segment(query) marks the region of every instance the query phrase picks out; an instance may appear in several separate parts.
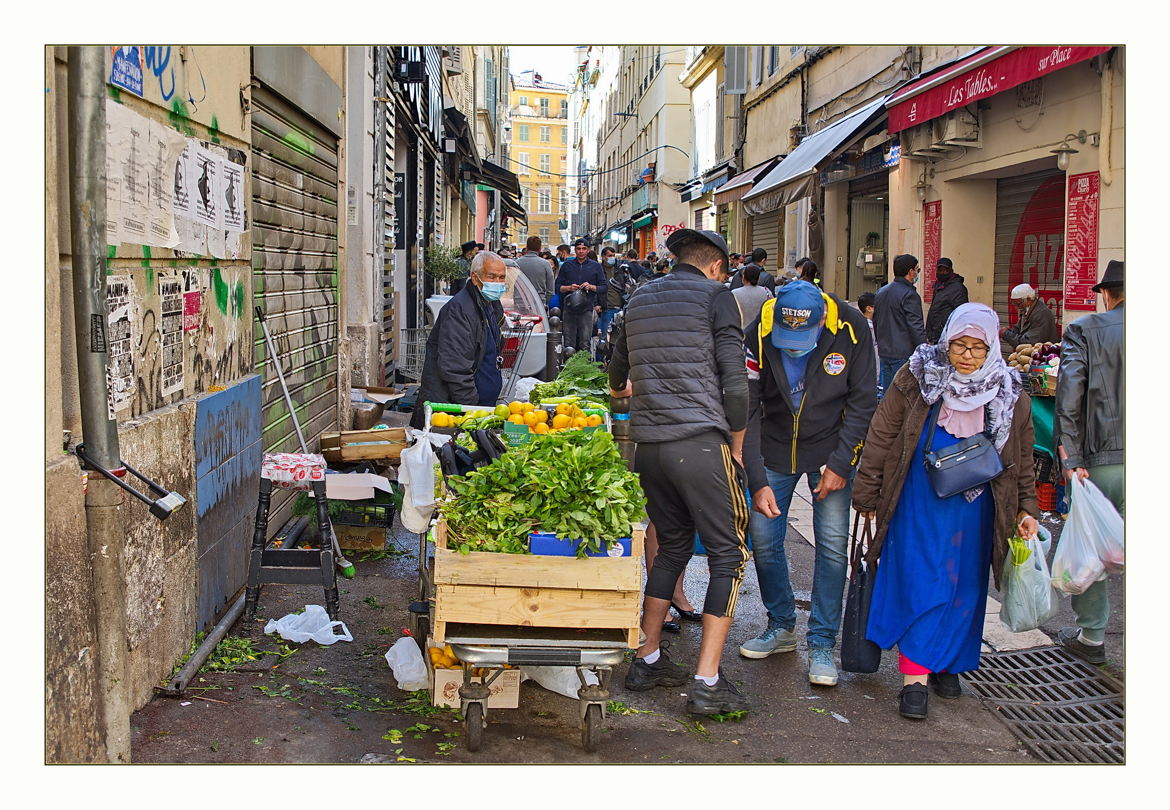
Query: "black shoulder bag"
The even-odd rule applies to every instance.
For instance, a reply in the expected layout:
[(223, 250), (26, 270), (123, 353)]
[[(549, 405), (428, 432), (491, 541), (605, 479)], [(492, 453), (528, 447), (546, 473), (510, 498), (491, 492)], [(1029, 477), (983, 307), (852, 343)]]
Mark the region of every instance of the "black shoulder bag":
[(987, 483), (996, 478), (1003, 472), (1002, 461), (989, 435), (984, 431), (936, 451), (932, 449), (936, 426), (942, 403), (941, 399), (932, 407), (930, 419), (926, 427), (927, 439), (924, 449), (924, 464), (928, 478), (938, 498), (946, 498)]
[(866, 637), (866, 632), (877, 567), (868, 567), (862, 558), (872, 542), (872, 523), (866, 519), (863, 534), (859, 535), (859, 527), (862, 517), (860, 513), (855, 516), (850, 546), (850, 573), (845, 610), (842, 626), (841, 653), (841, 666), (846, 671), (860, 673), (874, 673), (879, 669), (882, 649)]

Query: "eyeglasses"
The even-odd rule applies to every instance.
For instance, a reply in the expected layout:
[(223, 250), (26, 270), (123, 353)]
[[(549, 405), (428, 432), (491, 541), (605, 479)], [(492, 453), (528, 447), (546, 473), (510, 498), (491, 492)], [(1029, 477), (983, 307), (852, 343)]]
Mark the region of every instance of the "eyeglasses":
[(949, 352), (953, 355), (959, 356), (966, 355), (976, 359), (981, 359), (986, 357), (990, 347), (984, 345), (974, 346), (970, 346), (957, 342), (950, 342), (948, 345)]

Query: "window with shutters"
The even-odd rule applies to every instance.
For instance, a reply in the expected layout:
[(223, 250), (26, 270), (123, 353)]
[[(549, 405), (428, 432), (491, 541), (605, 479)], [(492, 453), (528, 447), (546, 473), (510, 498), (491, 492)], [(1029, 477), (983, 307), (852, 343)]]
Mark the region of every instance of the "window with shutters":
[(522, 142), (529, 142), (529, 126), (525, 124), (518, 125), (518, 140)]
[(539, 99), (541, 117), (548, 117), (549, 101), (548, 97)]
[(561, 99), (560, 104), (560, 114), (562, 118), (567, 118), (568, 114), (568, 101), (565, 99)]
[(768, 75), (770, 76), (774, 74), (778, 66), (780, 46), (769, 46)]
[(548, 126), (540, 126), (540, 141), (546, 143), (551, 142), (551, 128)]
[(559, 212), (562, 217), (567, 213), (567, 189), (562, 187), (559, 191)]
[(540, 164), (540, 171), (546, 175), (550, 172), (550, 154), (542, 154), (539, 156)]
[(538, 213), (546, 214), (551, 212), (551, 191), (546, 187), (544, 187), (539, 190), (538, 201)]
[(547, 244), (549, 239), (549, 232), (550, 230), (548, 226), (544, 226), (540, 228), (539, 233), (542, 243)]
[(519, 96), (519, 106), (528, 106), (528, 100), (527, 96)]
[(568, 131), (567, 127), (560, 127), (560, 141), (562, 145), (567, 145), (568, 141)]
[(752, 78), (753, 86), (759, 86), (763, 78), (763, 62), (764, 50), (763, 46), (755, 46), (752, 50)]
[(697, 230), (702, 230), (704, 226), (704, 211), (701, 209), (695, 212), (694, 221), (694, 228)]
[(529, 165), (530, 167), (530, 162), (529, 153), (525, 152), (520, 152), (518, 155), (518, 161), (520, 165), (517, 174), (526, 175), (530, 174)]

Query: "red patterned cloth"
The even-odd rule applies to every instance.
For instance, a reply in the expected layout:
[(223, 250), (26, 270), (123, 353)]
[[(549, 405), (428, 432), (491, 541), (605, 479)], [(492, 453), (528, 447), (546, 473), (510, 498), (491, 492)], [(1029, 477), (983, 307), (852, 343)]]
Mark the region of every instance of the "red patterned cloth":
[(326, 463), (322, 455), (315, 454), (277, 453), (275, 454), (264, 454), (261, 477), (272, 481), (274, 485), (286, 489), (311, 490), (312, 482), (325, 480)]

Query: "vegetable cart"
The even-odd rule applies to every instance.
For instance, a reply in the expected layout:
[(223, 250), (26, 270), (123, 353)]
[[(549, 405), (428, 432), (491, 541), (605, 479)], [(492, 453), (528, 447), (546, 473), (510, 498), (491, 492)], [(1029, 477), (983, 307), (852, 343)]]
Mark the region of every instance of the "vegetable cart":
[[(531, 443), (510, 451), (487, 467), (451, 481), (454, 514), (474, 526), (483, 514), (471, 487), (488, 488), (494, 475), (509, 475), (509, 464), (541, 478), (550, 468), (535, 462), (577, 452), (599, 463), (593, 472), (579, 474), (596, 483), (596, 496), (590, 503), (552, 509), (553, 516), (569, 509), (588, 524), (608, 527), (599, 536), (614, 537), (615, 523), (627, 538), (605, 544), (595, 541), (572, 557), (577, 542), (558, 539), (550, 528), (534, 528), (529, 547), (508, 528), (499, 535), (477, 526), (479, 541), (457, 536), (444, 513), (430, 534), (420, 536), (418, 601), (411, 605), (412, 633), (421, 645), (448, 645), (463, 673), (458, 695), (461, 712), (466, 719), (469, 751), (480, 749), (492, 685), (508, 666), (572, 667), (577, 674), (583, 747), (592, 753), (597, 747), (613, 667), (622, 662), (626, 651), (639, 643), (644, 532), (640, 524), (641, 494), (626, 502), (625, 512), (597, 506), (605, 498), (623, 502), (622, 487), (635, 485), (611, 440), (584, 432), (531, 437)], [(591, 523), (585, 511), (605, 512), (610, 523)], [(561, 486), (544, 485), (548, 498), (563, 497)], [(599, 683), (588, 684), (585, 673), (593, 671)], [(433, 542), (433, 554), (428, 554), (428, 542)], [(500, 520), (492, 514), (484, 520)]]

